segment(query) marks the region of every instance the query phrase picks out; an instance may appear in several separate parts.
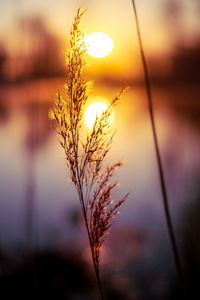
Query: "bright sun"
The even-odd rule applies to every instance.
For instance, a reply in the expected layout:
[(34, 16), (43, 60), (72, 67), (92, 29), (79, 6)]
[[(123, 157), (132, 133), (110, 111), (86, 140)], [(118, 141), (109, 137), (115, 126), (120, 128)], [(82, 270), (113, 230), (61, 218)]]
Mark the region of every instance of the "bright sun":
[[(100, 118), (102, 114), (108, 107), (108, 105), (104, 103), (100, 102), (96, 102), (90, 105), (89, 105), (85, 112), (85, 114), (84, 116), (86, 125), (91, 129), (92, 129), (96, 119), (96, 115), (99, 119)], [(113, 119), (113, 113), (110, 117), (109, 122), (109, 124), (111, 124)]]
[(88, 54), (93, 57), (98, 58), (106, 57), (113, 49), (114, 45), (113, 41), (107, 34), (99, 32), (95, 32), (97, 33), (93, 33), (85, 37), (85, 42)]

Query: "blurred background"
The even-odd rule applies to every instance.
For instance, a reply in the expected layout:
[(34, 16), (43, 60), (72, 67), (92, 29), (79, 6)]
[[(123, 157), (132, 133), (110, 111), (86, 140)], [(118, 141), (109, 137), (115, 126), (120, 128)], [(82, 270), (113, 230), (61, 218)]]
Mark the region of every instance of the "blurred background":
[[(98, 294), (90, 258), (87, 237), (82, 221), (79, 202), (74, 187), (68, 180), (64, 155), (47, 114), (54, 101), (58, 90), (62, 92), (66, 74), (65, 55), (69, 45), (69, 35), (71, 24), (78, 8), (88, 9), (82, 21), (82, 28), (85, 33), (104, 32), (114, 40), (114, 51), (105, 58), (99, 59), (88, 57), (87, 79), (96, 80), (89, 101), (94, 102), (97, 96), (110, 100), (122, 86), (130, 86), (114, 113), (113, 127), (118, 129), (107, 164), (122, 159), (127, 163), (116, 173), (121, 186), (115, 193), (116, 199), (130, 191), (129, 197), (115, 221), (110, 234), (102, 250), (101, 273), (106, 299), (132, 299), (136, 300), (171, 299), (182, 299), (179, 292), (172, 253), (166, 226), (158, 175), (144, 83), (144, 79), (131, 1), (125, 0), (82, 0), (39, 0), (0, 0), (0, 173), (0, 286), (7, 299), (15, 297), (36, 299), (98, 299)], [(153, 93), (155, 119), (165, 174), (171, 212), (191, 300), (200, 297), (199, 285), (200, 279), (200, 161), (199, 157), (200, 141), (200, 4), (200, 0), (136, 0), (146, 56), (149, 67)]]

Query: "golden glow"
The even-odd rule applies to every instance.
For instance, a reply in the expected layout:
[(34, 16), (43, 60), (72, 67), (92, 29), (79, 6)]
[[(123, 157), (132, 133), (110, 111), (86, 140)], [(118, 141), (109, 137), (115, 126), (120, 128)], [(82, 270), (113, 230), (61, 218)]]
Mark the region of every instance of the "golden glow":
[(113, 50), (114, 45), (113, 41), (107, 34), (99, 32), (95, 32), (97, 33), (93, 33), (85, 37), (85, 42), (87, 49), (87, 53), (91, 56), (96, 58), (100, 58), (105, 57)]
[[(99, 119), (100, 118), (102, 114), (108, 107), (108, 105), (104, 103), (100, 102), (95, 102), (88, 106), (88, 108), (86, 109), (84, 117), (85, 121), (86, 124), (88, 128), (92, 129), (96, 119), (96, 115)], [(109, 122), (109, 126), (112, 122), (113, 118), (113, 113), (110, 117)]]

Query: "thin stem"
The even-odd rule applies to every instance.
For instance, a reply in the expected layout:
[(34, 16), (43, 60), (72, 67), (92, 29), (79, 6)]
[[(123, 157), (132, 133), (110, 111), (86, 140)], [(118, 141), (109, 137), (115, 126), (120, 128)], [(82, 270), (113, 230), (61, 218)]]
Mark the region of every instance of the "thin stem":
[(135, 2), (136, 1), (132, 0), (136, 24), (138, 38), (142, 61), (144, 71), (145, 79), (145, 83), (148, 101), (149, 110), (151, 123), (152, 127), (154, 141), (157, 161), (160, 181), (161, 188), (163, 200), (165, 215), (172, 248), (176, 267), (176, 269), (180, 284), (181, 287), (183, 287), (183, 275), (181, 263), (179, 254), (176, 240), (172, 223), (169, 209), (167, 192), (166, 187), (164, 176), (164, 174), (159, 147), (156, 131), (153, 110), (152, 96), (150, 83), (148, 69), (144, 52), (143, 47), (139, 23)]
[(95, 258), (94, 256), (94, 252), (93, 250), (91, 238), (89, 229), (87, 217), (86, 210), (83, 197), (82, 191), (79, 185), (79, 194), (81, 205), (83, 212), (83, 213), (85, 224), (87, 231), (91, 251), (93, 264), (95, 271), (97, 281), (100, 294), (101, 298), (101, 300), (104, 300), (103, 292), (101, 284), (101, 282), (99, 274), (99, 270), (96, 264)]
[(101, 282), (99, 274), (99, 270), (96, 263), (94, 255), (94, 252), (91, 239), (89, 227), (88, 223), (86, 210), (83, 193), (82, 183), (80, 178), (80, 174), (78, 166), (78, 146), (79, 140), (74, 141), (74, 135), (72, 135), (73, 141), (76, 148), (74, 149), (76, 166), (76, 171), (77, 185), (77, 189), (80, 201), (84, 219), (85, 224), (88, 236), (91, 252), (92, 256), (92, 260), (95, 271), (97, 281), (100, 294), (101, 300), (104, 300), (103, 292), (101, 284)]

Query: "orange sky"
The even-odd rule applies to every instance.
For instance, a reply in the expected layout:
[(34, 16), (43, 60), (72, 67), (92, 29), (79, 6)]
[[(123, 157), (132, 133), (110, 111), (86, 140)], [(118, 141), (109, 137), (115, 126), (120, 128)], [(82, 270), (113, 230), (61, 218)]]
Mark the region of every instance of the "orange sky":
[[(107, 57), (103, 59), (89, 59), (89, 72), (91, 63), (93, 69), (99, 72), (103, 72), (106, 74), (109, 68), (109, 72), (117, 72), (121, 74), (125, 77), (132, 73), (138, 74), (141, 66), (138, 49), (138, 43), (136, 33), (131, 0), (103, 0), (99, 1), (95, 0), (57, 0), (59, 1), (47, 0), (35, 1), (31, 0), (27, 1), (23, 0), (5, 0), (0, 3), (1, 13), (1, 24), (0, 31), (1, 37), (6, 43), (10, 52), (14, 53), (17, 47), (17, 52), (22, 53), (30, 41), (31, 37), (24, 35), (18, 36), (16, 22), (21, 17), (29, 18), (31, 16), (38, 15), (45, 21), (50, 31), (62, 40), (63, 47), (61, 50), (61, 56), (66, 48), (68, 35), (72, 21), (78, 7), (88, 8), (82, 22), (82, 28), (88, 34), (95, 32), (104, 32), (112, 37), (115, 46), (113, 52)], [(176, 37), (176, 33), (170, 32), (165, 19), (162, 7), (164, 0), (142, 0), (136, 1), (142, 32), (145, 49), (147, 57), (153, 54), (161, 56), (169, 52), (172, 46)], [(184, 0), (180, 0), (188, 14), (184, 13), (184, 21), (183, 23), (185, 28), (184, 35), (180, 32), (181, 38), (185, 40), (187, 31), (196, 30), (198, 26), (197, 19), (197, 14), (195, 13), (193, 0), (189, 3)], [(18, 47), (13, 46), (18, 43)]]

